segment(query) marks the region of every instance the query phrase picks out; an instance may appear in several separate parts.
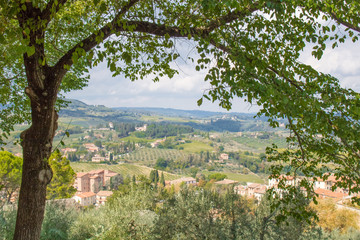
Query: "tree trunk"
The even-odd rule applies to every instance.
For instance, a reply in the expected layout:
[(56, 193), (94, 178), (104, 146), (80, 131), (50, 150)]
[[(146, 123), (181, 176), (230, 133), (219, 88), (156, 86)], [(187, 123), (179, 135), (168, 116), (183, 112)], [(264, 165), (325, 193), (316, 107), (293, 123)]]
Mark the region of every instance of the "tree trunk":
[[(52, 172), (48, 162), (52, 149), (52, 143), (55, 131), (57, 128), (57, 121), (58, 115), (54, 109), (54, 105), (56, 100), (56, 95), (50, 97), (46, 94), (36, 94), (36, 98), (31, 97), (32, 119), (32, 124), (30, 128), (21, 133), (23, 152), (23, 164), (22, 181), (20, 191), (16, 224), (14, 239), (19, 240), (36, 240), (40, 238), (41, 228), (44, 216), (46, 196), (46, 189), (52, 177)], [(28, 95), (32, 90), (28, 88), (27, 91)]]

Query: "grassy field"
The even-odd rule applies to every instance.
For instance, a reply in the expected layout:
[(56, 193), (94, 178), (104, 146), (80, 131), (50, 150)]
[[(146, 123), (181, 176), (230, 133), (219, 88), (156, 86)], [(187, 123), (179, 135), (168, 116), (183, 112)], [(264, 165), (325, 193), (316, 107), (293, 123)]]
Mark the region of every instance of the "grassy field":
[[(235, 181), (244, 182), (262, 183), (265, 181), (258, 176), (254, 174), (244, 174), (229, 172), (220, 172), (221, 174), (225, 174), (227, 175), (227, 179), (230, 179)], [(212, 172), (204, 171), (203, 174), (207, 176), (211, 174), (215, 173), (217, 172)]]
[(94, 127), (101, 123), (107, 123), (107, 122), (101, 119), (96, 118), (86, 118), (68, 117), (60, 117), (59, 120), (59, 126), (66, 128), (69, 124), (73, 126), (80, 126), (85, 128)]
[(138, 150), (137, 150), (125, 156), (124, 159), (126, 159), (133, 162), (148, 163), (155, 163), (155, 161), (159, 158), (170, 159), (174, 160), (187, 158), (188, 154), (183, 151), (182, 151), (175, 149), (168, 149), (148, 148), (143, 148)]
[(273, 136), (269, 139), (263, 139), (251, 137), (238, 137), (234, 138), (235, 141), (248, 147), (253, 148), (259, 151), (265, 151), (266, 146), (270, 146), (274, 143), (279, 147), (281, 148), (286, 146), (286, 139), (281, 137), (275, 136)]
[[(134, 176), (143, 175), (149, 177), (150, 173), (150, 171), (154, 169), (148, 167), (134, 164), (128, 164), (128, 163), (112, 165), (103, 164), (91, 163), (84, 163), (72, 162), (71, 165), (75, 172), (86, 172), (97, 169), (105, 169), (113, 171), (119, 173), (124, 176), (124, 177), (128, 175), (131, 176), (136, 175)], [(165, 180), (173, 180), (179, 178), (180, 176), (173, 174), (165, 172), (164, 173)], [(161, 173), (161, 171), (158, 172)]]
[(202, 151), (207, 151), (211, 152), (215, 149), (214, 148), (205, 143), (197, 141), (194, 141), (190, 143), (184, 143), (186, 144), (178, 145), (184, 148), (184, 151), (192, 153), (198, 153)]

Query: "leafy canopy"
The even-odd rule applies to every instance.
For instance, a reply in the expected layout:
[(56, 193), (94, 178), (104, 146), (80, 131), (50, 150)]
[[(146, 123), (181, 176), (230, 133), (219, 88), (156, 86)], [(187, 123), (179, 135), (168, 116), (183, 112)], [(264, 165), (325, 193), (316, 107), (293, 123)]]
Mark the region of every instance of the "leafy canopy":
[(0, 193), (1, 191), (0, 198), (0, 204), (3, 202), (7, 202), (11, 199), (12, 194), (20, 188), (21, 181), (22, 167), (22, 159), (19, 157), (14, 156), (12, 153), (5, 151), (1, 151), (0, 154)]
[[(358, 192), (360, 184), (360, 143), (358, 138), (360, 111), (360, 95), (353, 90), (342, 88), (336, 78), (316, 71), (310, 66), (298, 61), (300, 53), (308, 43), (313, 45), (313, 57), (320, 59), (329, 42), (335, 47), (347, 39), (357, 42), (360, 30), (360, 3), (353, 1), (312, 0), (296, 1), (198, 0), (157, 1), (147, 0), (116, 1), (53, 0), (11, 1), (1, 0), (0, 5), (0, 47), (1, 51), (0, 58), (0, 104), (5, 107), (0, 110), (0, 127), (6, 137), (14, 125), (29, 118), (29, 100), (25, 97), (24, 88), (28, 86), (41, 89), (50, 86), (55, 93), (79, 89), (87, 85), (87, 70), (105, 61), (114, 76), (122, 75), (131, 80), (151, 77), (156, 81), (163, 77), (172, 77), (177, 71), (170, 64), (180, 56), (175, 47), (175, 38), (188, 38), (196, 43), (199, 59), (193, 59), (195, 70), (209, 69), (205, 78), (212, 86), (197, 103), (201, 106), (203, 98), (213, 101), (219, 101), (222, 107), (229, 109), (234, 98), (243, 97), (250, 103), (259, 105), (261, 109), (257, 114), (267, 116), (272, 127), (278, 127), (277, 119), (286, 119), (288, 128), (291, 134), (288, 138), (289, 149), (280, 153), (276, 146), (268, 149), (269, 160), (281, 163), (273, 168), (274, 176), (278, 176), (287, 164), (287, 173), (292, 175), (319, 176), (331, 171), (341, 180), (334, 186), (349, 188), (350, 193)], [(35, 71), (38, 75), (49, 69), (62, 76), (54, 82), (50, 79), (28, 79)], [(30, 90), (26, 93), (36, 102), (36, 96)], [(24, 64), (32, 62), (35, 67), (25, 69)], [(301, 185), (310, 190), (309, 184), (303, 181)], [(347, 28), (340, 32), (341, 25)]]
[(61, 155), (61, 154), (58, 150), (53, 153), (49, 159), (49, 164), (52, 170), (53, 175), (52, 179), (50, 183), (47, 187), (47, 199), (57, 199), (70, 198), (75, 194), (76, 190), (73, 186), (75, 179), (76, 174), (70, 165), (70, 161)]

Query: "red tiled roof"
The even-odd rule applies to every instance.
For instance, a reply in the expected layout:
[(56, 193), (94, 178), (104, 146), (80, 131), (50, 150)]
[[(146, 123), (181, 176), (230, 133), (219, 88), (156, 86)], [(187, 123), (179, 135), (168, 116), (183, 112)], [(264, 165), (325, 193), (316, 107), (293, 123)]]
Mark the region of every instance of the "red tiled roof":
[(249, 185), (248, 184), (248, 188), (256, 188), (261, 186), (262, 185), (257, 183), (253, 183)]
[(344, 193), (334, 192), (329, 190), (323, 189), (319, 189), (321, 188), (317, 189), (316, 188), (315, 193), (316, 193), (321, 196), (325, 197), (334, 198), (342, 198), (346, 196), (348, 196), (348, 194)]
[(98, 174), (105, 171), (104, 169), (95, 169), (97, 170), (93, 170), (88, 173), (92, 174)]
[(179, 179), (177, 179), (170, 181), (170, 184), (179, 184), (183, 182), (187, 182), (196, 181), (196, 179), (191, 177), (183, 177)]
[(108, 197), (112, 195), (114, 193), (111, 191), (101, 191), (97, 193), (97, 196), (104, 196)]
[(75, 195), (81, 198), (85, 198), (89, 197), (96, 196), (96, 194), (92, 192), (85, 192), (81, 193), (78, 193)]
[(239, 182), (237, 181), (236, 181), (228, 179), (224, 179), (224, 180), (216, 182), (214, 183), (217, 184), (226, 185), (231, 184), (235, 184)]
[(256, 193), (265, 194), (266, 190), (266, 186), (259, 186), (258, 188), (254, 189), (254, 193)]
[(325, 180), (322, 178), (316, 178), (315, 177), (316, 181), (320, 182), (329, 181), (336, 182), (341, 180), (339, 179), (337, 180), (335, 176), (332, 174), (328, 176), (327, 180)]
[(77, 173), (77, 178), (80, 178), (88, 174), (89, 173), (83, 172), (79, 172), (81, 173)]

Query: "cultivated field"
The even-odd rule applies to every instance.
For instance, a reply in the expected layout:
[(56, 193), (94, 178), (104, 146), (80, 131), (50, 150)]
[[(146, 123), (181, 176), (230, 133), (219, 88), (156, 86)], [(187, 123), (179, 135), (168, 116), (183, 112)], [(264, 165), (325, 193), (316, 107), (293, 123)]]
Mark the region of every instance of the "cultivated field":
[(207, 151), (211, 152), (215, 149), (209, 145), (203, 142), (195, 141), (194, 141), (190, 143), (187, 143), (179, 145), (179, 148), (181, 145), (184, 149), (184, 151), (192, 153), (198, 153), (202, 151)]
[(175, 149), (168, 149), (148, 148), (142, 148), (126, 155), (123, 158), (132, 162), (150, 163), (154, 164), (158, 158), (170, 159), (175, 160), (182, 159), (186, 159), (188, 155), (188, 154), (182, 151)]
[[(231, 172), (219, 172), (219, 173), (227, 175), (227, 179), (229, 179), (240, 182), (244, 182), (261, 183), (265, 183), (263, 182), (265, 181), (255, 174), (243, 174)], [(217, 172), (211, 172), (206, 171), (202, 172), (205, 176), (207, 176)]]
[[(86, 172), (97, 169), (105, 169), (113, 171), (119, 173), (125, 177), (128, 176), (133, 176), (144, 175), (149, 178), (150, 172), (150, 171), (154, 169), (148, 167), (139, 165), (126, 163), (111, 165), (104, 164), (90, 163), (84, 163), (72, 162), (71, 165), (75, 172)], [(180, 176), (173, 174), (165, 172), (164, 173), (165, 180), (173, 180), (179, 178)], [(161, 171), (158, 172), (161, 174)]]

